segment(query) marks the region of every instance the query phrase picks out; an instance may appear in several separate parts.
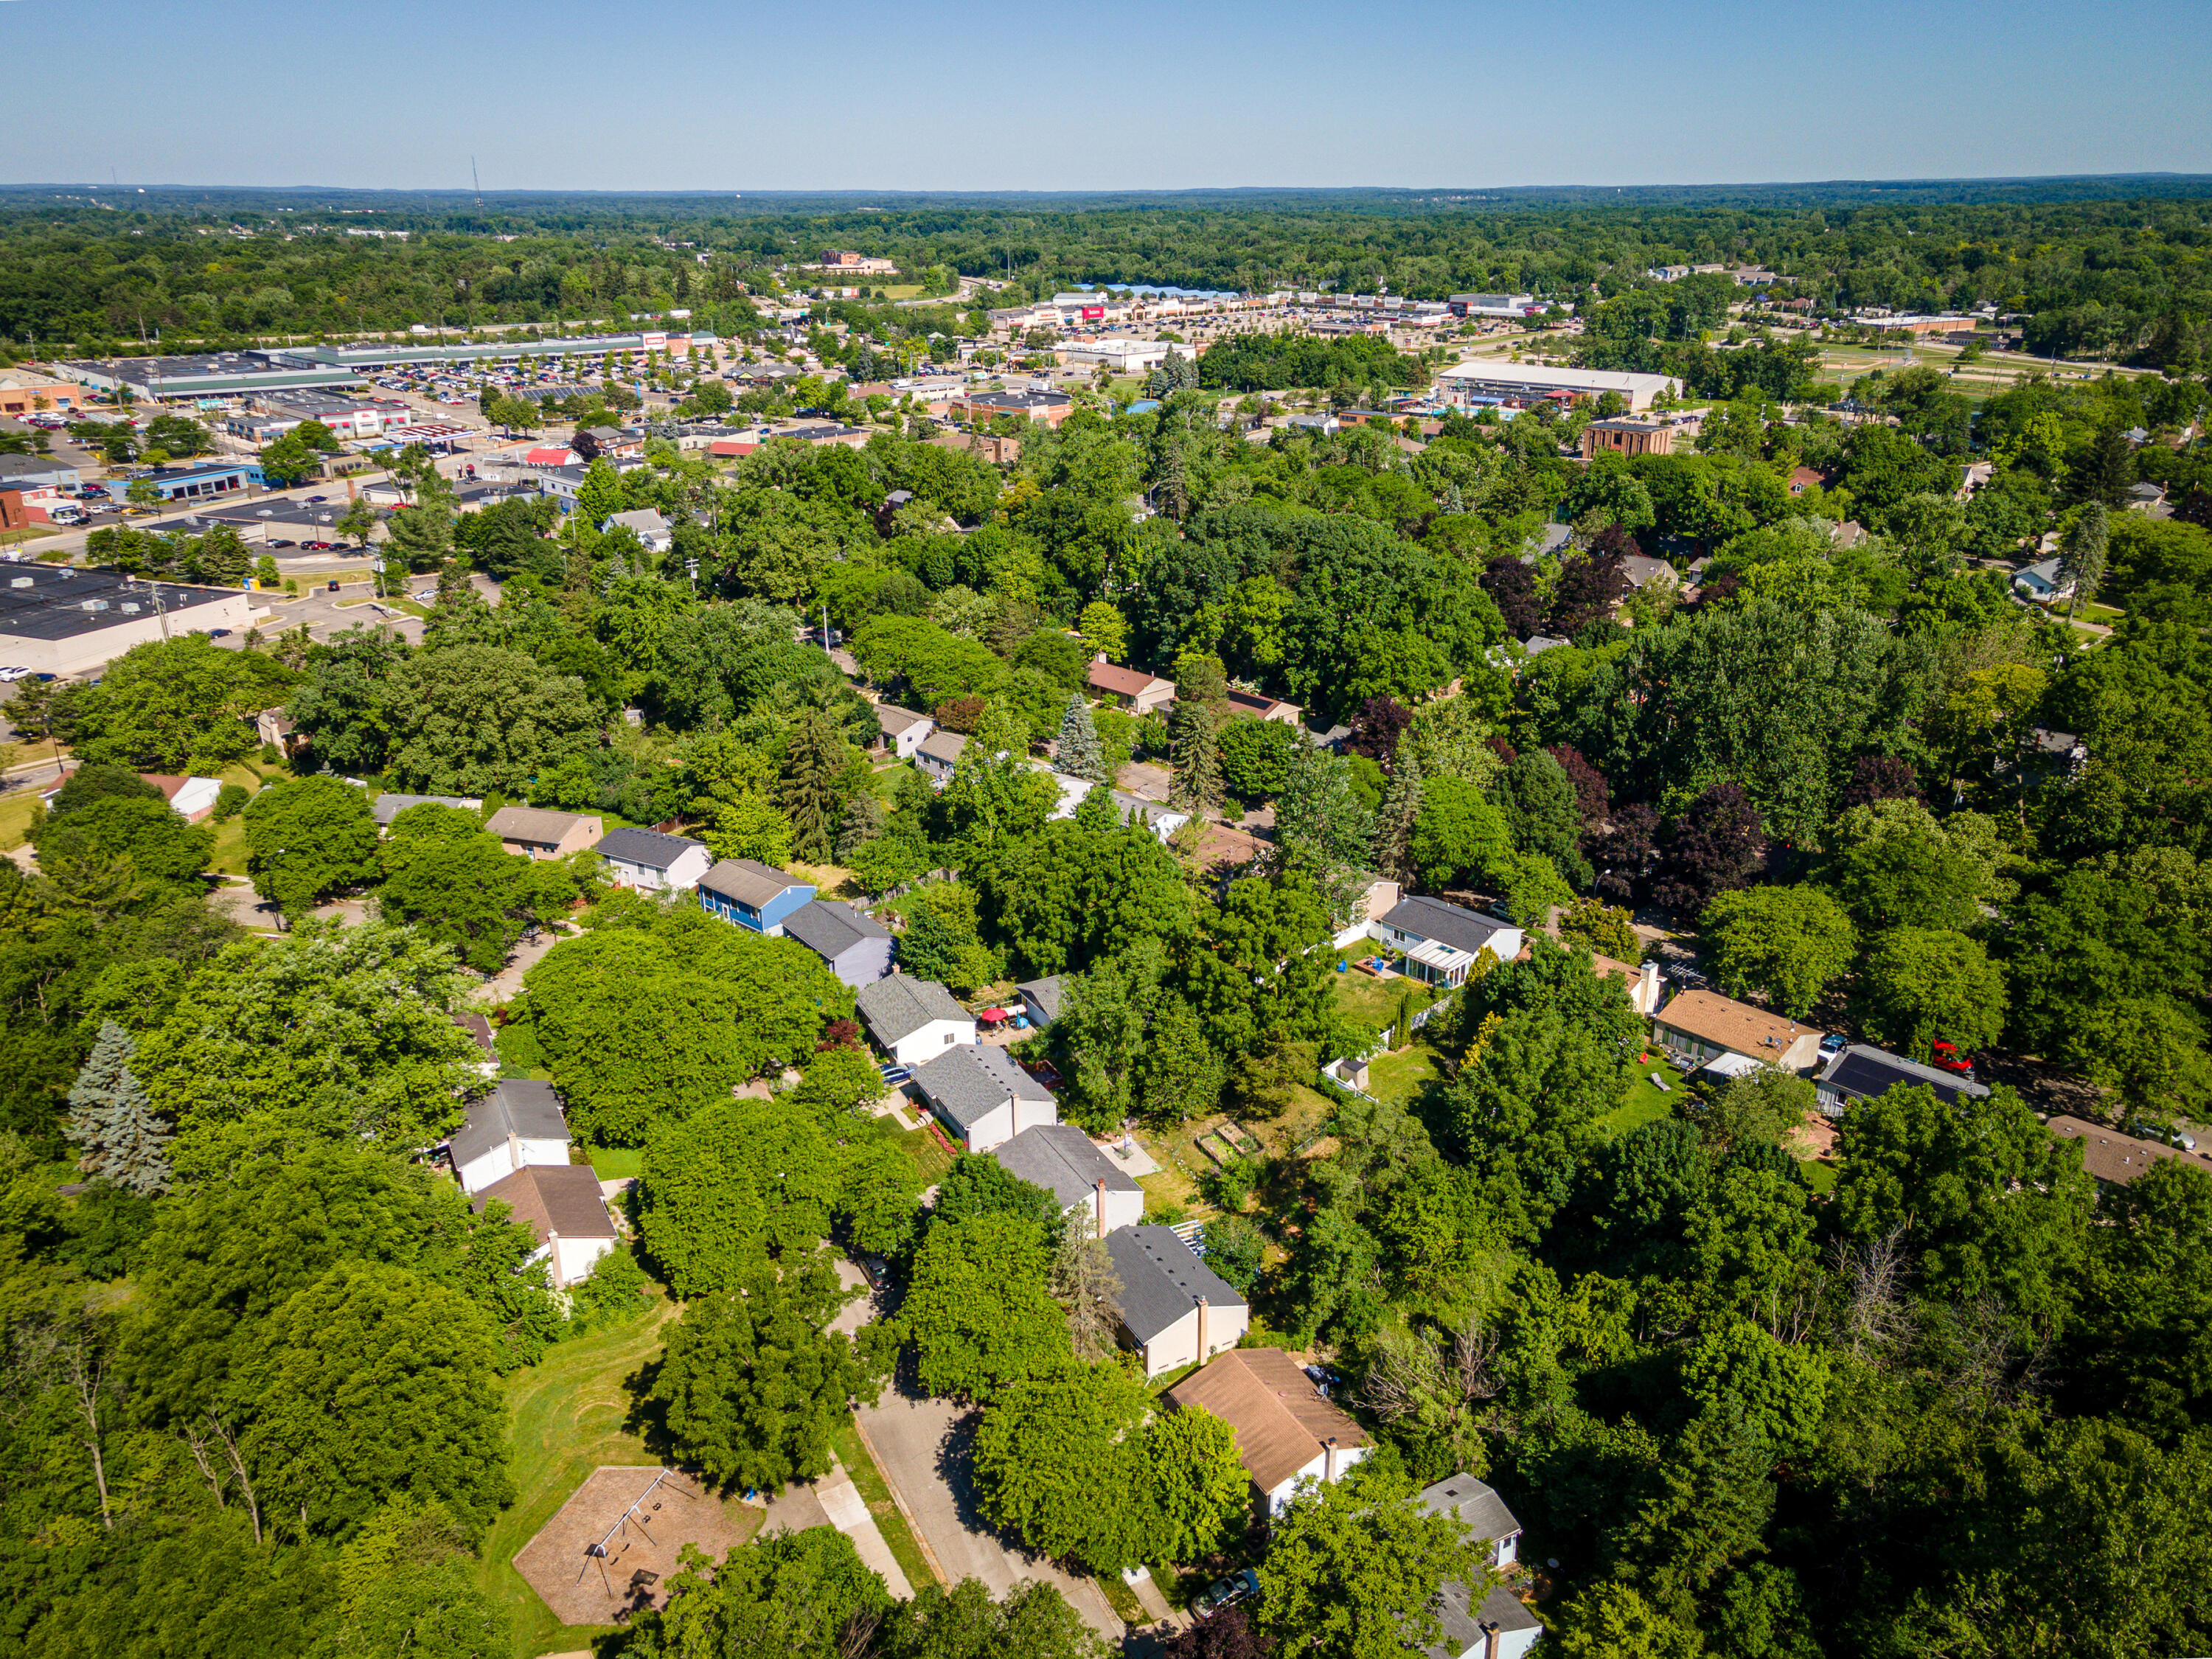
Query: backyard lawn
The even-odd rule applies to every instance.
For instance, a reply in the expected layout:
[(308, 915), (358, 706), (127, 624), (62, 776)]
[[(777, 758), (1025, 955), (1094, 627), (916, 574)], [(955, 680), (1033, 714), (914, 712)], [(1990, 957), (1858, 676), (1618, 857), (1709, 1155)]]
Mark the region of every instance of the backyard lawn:
[[(1650, 1061), (1636, 1066), (1630, 1094), (1622, 1105), (1595, 1119), (1595, 1128), (1607, 1139), (1618, 1139), (1644, 1124), (1668, 1116), (1686, 1093), (1680, 1069), (1660, 1057), (1656, 1050)], [(1654, 1073), (1663, 1078), (1674, 1092), (1662, 1091), (1650, 1080)]]
[(590, 1639), (586, 1628), (562, 1626), (510, 1564), (514, 1554), (539, 1530), (594, 1468), (603, 1464), (650, 1465), (658, 1462), (640, 1437), (623, 1427), (631, 1406), (625, 1379), (656, 1354), (663, 1341), (662, 1326), (676, 1310), (657, 1296), (649, 1310), (624, 1323), (550, 1349), (542, 1363), (519, 1372), (507, 1384), (507, 1435), (510, 1469), (517, 1487), (517, 1500), (496, 1520), (484, 1540), (478, 1571), (483, 1588), (510, 1613), (515, 1659), (583, 1649)]
[(644, 1152), (642, 1147), (606, 1148), (586, 1146), (583, 1148), (596, 1176), (601, 1181), (634, 1179), (641, 1175)]

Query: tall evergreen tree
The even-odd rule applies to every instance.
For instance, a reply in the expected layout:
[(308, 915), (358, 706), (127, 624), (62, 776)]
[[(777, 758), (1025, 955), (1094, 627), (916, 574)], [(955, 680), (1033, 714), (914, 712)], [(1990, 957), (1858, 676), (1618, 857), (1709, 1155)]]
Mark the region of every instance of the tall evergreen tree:
[(1056, 769), (1068, 775), (1093, 781), (1110, 782), (1096, 726), (1089, 707), (1081, 696), (1072, 694), (1059, 731)]
[(1396, 769), (1376, 817), (1372, 859), (1376, 873), (1405, 887), (1412, 883), (1413, 873), (1409, 848), (1411, 835), (1421, 807), (1423, 782), (1419, 759), (1412, 744), (1401, 749)]
[(835, 837), (845, 805), (838, 783), (844, 763), (844, 744), (833, 720), (824, 712), (814, 711), (801, 717), (793, 730), (777, 802), (791, 826), (793, 854), (815, 864), (824, 862), (832, 855)]
[(2088, 598), (2101, 581), (2105, 569), (2109, 543), (2109, 514), (2103, 502), (2094, 500), (2087, 504), (2066, 532), (2061, 546), (2058, 573), (2061, 581), (2071, 584), (2073, 589), (2068, 613), (2069, 623), (2083, 599)]
[(1212, 705), (1196, 700), (1177, 700), (1170, 725), (1171, 804), (1195, 814), (1218, 811), (1224, 795), (1218, 744), (1219, 720)]
[(136, 1042), (122, 1026), (112, 1019), (105, 1022), (90, 1056), (69, 1093), (68, 1135), (85, 1150), (81, 1166), (86, 1172), (143, 1196), (167, 1191), (171, 1175), (167, 1149), (173, 1133), (156, 1114), (145, 1091), (131, 1069)]
[(885, 833), (889, 817), (880, 793), (872, 787), (859, 790), (847, 805), (838, 831), (835, 854), (841, 863), (849, 859), (860, 848), (881, 837)]

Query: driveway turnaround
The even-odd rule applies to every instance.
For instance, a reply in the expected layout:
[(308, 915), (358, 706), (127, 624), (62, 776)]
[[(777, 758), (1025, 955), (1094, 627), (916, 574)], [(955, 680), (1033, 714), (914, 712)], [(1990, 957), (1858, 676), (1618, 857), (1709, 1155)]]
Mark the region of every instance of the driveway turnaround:
[(1127, 1631), (1094, 1583), (1073, 1577), (1046, 1559), (1025, 1556), (1006, 1547), (982, 1519), (976, 1508), (969, 1468), (968, 1446), (977, 1415), (947, 1401), (917, 1396), (901, 1383), (890, 1383), (875, 1407), (861, 1407), (857, 1415), (862, 1433), (892, 1489), (920, 1534), (921, 1544), (950, 1583), (971, 1576), (981, 1580), (995, 1600), (1002, 1598), (1024, 1579), (1055, 1583), (1085, 1621), (1117, 1646)]

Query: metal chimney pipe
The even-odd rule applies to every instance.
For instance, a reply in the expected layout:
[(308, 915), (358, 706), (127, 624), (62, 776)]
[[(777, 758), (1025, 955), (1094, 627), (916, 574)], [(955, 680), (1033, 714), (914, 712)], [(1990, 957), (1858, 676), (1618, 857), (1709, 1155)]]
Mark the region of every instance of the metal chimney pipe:
[(1329, 1483), (1334, 1480), (1334, 1461), (1337, 1441), (1334, 1436), (1323, 1441), (1324, 1458), (1324, 1483)]
[(1196, 1297), (1197, 1316), (1197, 1358), (1202, 1364), (1209, 1356), (1207, 1343), (1208, 1328), (1208, 1299), (1203, 1296)]
[(1096, 1237), (1103, 1239), (1107, 1234), (1106, 1215), (1106, 1183), (1103, 1177), (1095, 1181), (1095, 1218)]

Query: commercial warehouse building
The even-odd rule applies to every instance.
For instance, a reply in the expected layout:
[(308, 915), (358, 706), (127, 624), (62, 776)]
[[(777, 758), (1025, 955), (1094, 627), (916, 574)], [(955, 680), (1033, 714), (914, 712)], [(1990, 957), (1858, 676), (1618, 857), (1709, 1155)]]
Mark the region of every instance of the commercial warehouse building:
[(711, 349), (718, 337), (711, 333), (643, 331), (617, 335), (449, 344), (424, 340), (389, 345), (315, 346), (204, 355), (70, 362), (52, 366), (87, 386), (109, 392), (126, 386), (137, 398), (167, 402), (246, 397), (263, 392), (356, 387), (378, 372), (410, 366), (480, 368), (575, 359), (599, 360), (617, 352), (686, 356), (696, 349)]
[(1680, 394), (1680, 381), (1669, 375), (1510, 363), (1491, 359), (1470, 360), (1439, 371), (1436, 381), (1437, 394), (1444, 401), (1462, 406), (1532, 403), (1551, 397), (1595, 399), (1609, 392), (1620, 394), (1631, 410), (1646, 410), (1662, 391)]
[(149, 582), (108, 569), (16, 564), (0, 573), (0, 665), (62, 676), (94, 669), (141, 644), (193, 632), (248, 629), (258, 617), (246, 591)]

